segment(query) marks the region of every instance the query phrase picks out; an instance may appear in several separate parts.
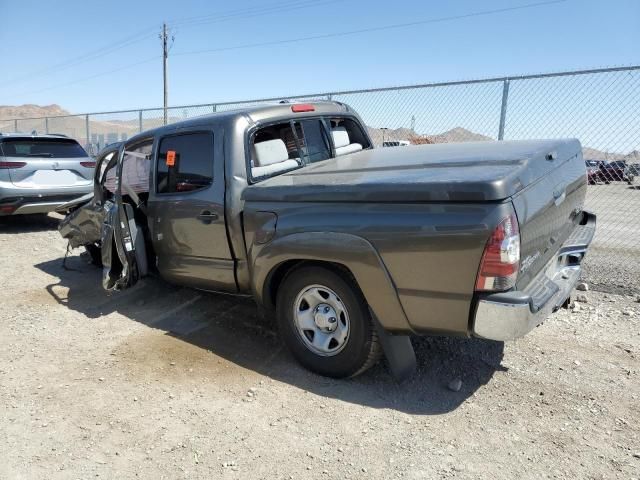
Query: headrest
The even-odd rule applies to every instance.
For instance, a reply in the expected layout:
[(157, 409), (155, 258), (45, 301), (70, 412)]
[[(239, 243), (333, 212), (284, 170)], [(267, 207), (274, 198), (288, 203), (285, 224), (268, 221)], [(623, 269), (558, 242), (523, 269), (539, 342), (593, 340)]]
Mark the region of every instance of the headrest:
[(255, 157), (254, 155), (255, 162), (255, 166), (266, 166), (285, 161), (289, 159), (287, 148), (283, 140), (279, 139), (274, 139), (256, 143), (254, 145)]
[(345, 127), (334, 127), (331, 131), (334, 143), (335, 148), (339, 148), (350, 144), (349, 136)]

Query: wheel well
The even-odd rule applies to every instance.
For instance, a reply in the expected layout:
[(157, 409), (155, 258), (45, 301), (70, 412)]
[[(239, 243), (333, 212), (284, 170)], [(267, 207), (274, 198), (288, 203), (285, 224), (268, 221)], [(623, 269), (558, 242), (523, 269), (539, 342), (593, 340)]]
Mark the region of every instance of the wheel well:
[(264, 287), (263, 298), (264, 306), (269, 313), (274, 313), (278, 290), (282, 283), (289, 273), (296, 269), (308, 266), (319, 266), (327, 268), (347, 277), (349, 280), (353, 281), (356, 287), (358, 286), (354, 276), (350, 270), (342, 264), (328, 261), (321, 261), (296, 259), (286, 261), (273, 268), (267, 277)]

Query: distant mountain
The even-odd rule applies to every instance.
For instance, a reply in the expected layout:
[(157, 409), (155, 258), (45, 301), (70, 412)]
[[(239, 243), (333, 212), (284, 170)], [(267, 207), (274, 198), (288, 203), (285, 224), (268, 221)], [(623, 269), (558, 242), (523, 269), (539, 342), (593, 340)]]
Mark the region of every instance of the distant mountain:
[(481, 134), (475, 133), (461, 127), (457, 127), (442, 133), (434, 135), (426, 135), (434, 143), (470, 142), (477, 141), (491, 141), (495, 139)]
[(627, 155), (621, 153), (602, 151), (593, 148), (587, 147), (583, 147), (583, 158), (586, 160), (601, 160), (611, 162), (609, 161), (625, 160)]
[(383, 129), (371, 127), (367, 127), (370, 135), (373, 141), (374, 145), (381, 145), (383, 141), (409, 141), (414, 144), (462, 142), (477, 141), (489, 141), (493, 140), (492, 138), (473, 132), (461, 127), (457, 127), (441, 133), (432, 135), (426, 134), (418, 134), (412, 130), (407, 128), (389, 129)]
[(374, 145), (380, 146), (383, 142), (392, 141), (406, 141), (418, 135), (409, 128), (387, 129), (376, 128), (367, 126), (367, 128)]
[(15, 118), (27, 118), (52, 116), (69, 115), (69, 112), (65, 110), (57, 104), (54, 104), (46, 106), (42, 106), (31, 104), (26, 104), (19, 106), (6, 106), (0, 105), (0, 119)]

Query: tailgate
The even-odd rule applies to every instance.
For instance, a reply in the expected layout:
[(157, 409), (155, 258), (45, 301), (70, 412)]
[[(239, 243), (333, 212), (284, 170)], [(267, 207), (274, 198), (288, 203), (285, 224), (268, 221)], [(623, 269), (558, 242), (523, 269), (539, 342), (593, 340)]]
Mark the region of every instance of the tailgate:
[(20, 168), (9, 169), (9, 174), (12, 184), (17, 187), (26, 188), (49, 188), (83, 186), (92, 184), (93, 167), (84, 165), (92, 165), (91, 159), (86, 158), (39, 158), (19, 159), (27, 164)]
[(587, 189), (586, 169), (582, 156), (580, 143), (576, 140), (564, 143), (563, 147), (535, 161), (548, 167), (546, 174), (513, 196), (512, 201), (520, 224), (521, 252), (520, 268), (516, 288), (521, 289), (528, 285), (532, 280), (558, 252), (562, 244), (567, 240), (583, 217), (581, 213), (583, 209)]

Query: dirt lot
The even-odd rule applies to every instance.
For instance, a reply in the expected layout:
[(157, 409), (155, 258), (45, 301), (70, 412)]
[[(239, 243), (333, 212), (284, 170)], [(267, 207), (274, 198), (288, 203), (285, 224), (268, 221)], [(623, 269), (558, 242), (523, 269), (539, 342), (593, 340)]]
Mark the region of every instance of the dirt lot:
[[(86, 264), (75, 252), (64, 271), (61, 261), (66, 245), (55, 231), (55, 219), (0, 220), (0, 297), (2, 308), (0, 327), (0, 479), (140, 478), (412, 478), (640, 478), (640, 305), (633, 296), (587, 291), (588, 303), (579, 303), (579, 311), (562, 311), (522, 340), (506, 344), (460, 339), (414, 339), (420, 369), (408, 383), (397, 385), (382, 364), (355, 380), (335, 381), (313, 375), (300, 368), (281, 346), (270, 325), (258, 319), (250, 301), (171, 287), (156, 279), (146, 280), (133, 290), (108, 296), (100, 289), (100, 270)], [(453, 379), (463, 380), (458, 393), (447, 388)], [(592, 264), (591, 271), (603, 270)]]

